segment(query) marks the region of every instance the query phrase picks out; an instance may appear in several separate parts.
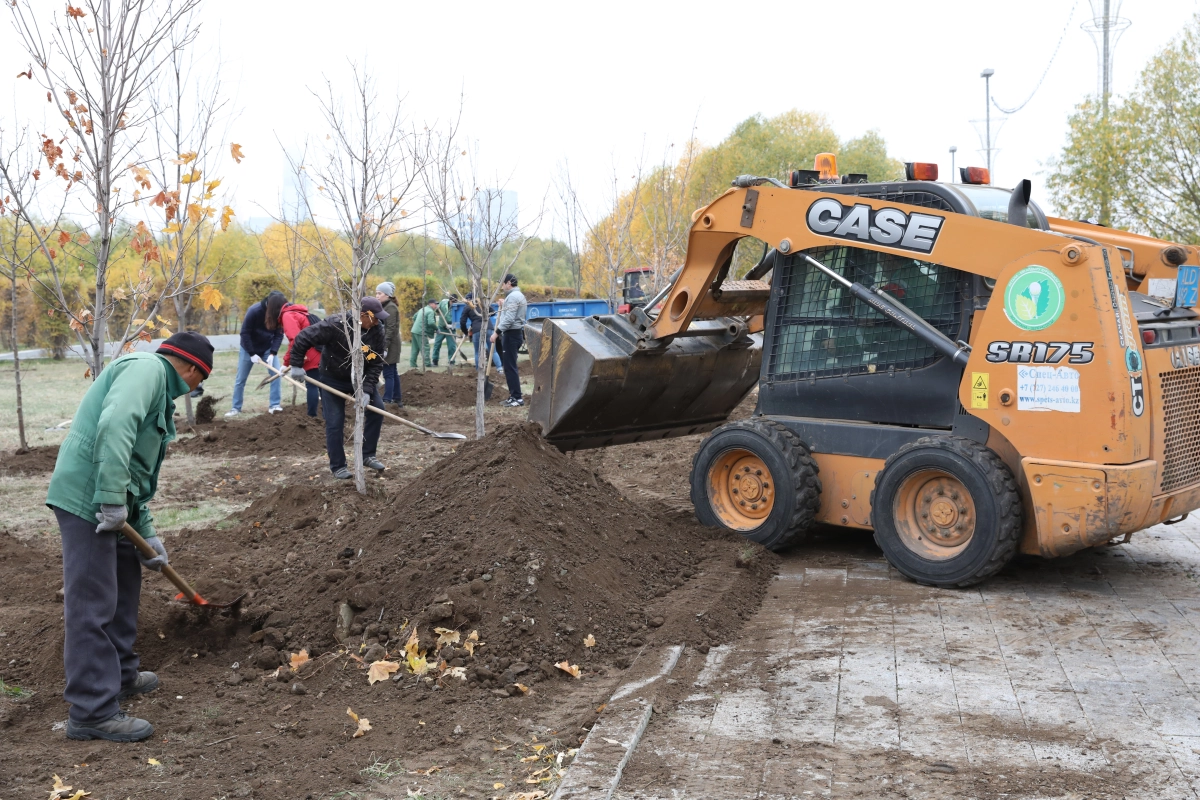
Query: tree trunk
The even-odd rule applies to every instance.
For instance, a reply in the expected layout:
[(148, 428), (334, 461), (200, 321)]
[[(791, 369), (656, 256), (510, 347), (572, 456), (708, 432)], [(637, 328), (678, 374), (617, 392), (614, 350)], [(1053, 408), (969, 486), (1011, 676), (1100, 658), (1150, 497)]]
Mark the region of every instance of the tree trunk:
[(476, 377), (475, 433), (477, 440), (485, 437), (485, 422), (484, 418), (485, 402), (485, 389), (487, 370), (491, 362), (488, 338), (488, 326), (490, 305), (483, 294), (481, 279), (475, 278), (473, 282), (473, 293), (477, 303), (482, 296), (482, 320), (479, 338), (480, 346), (486, 358), (477, 360)]
[(366, 495), (365, 474), (363, 464), (363, 443), (366, 412), (361, 403), (366, 389), (364, 382), (365, 365), (362, 350), (362, 330), (358, 320), (359, 313), (352, 305), (347, 314), (351, 325), (352, 357), (352, 383), (354, 402), (353, 463), (353, 472), (356, 489), (361, 494)]
[[(185, 320), (189, 315), (189, 309), (190, 303), (184, 303), (181, 298), (177, 296), (173, 301), (179, 323), (179, 331), (188, 330)], [(185, 397), (185, 417), (186, 421), (189, 426), (194, 426), (196, 422), (193, 405), (190, 392)]]
[(28, 450), (23, 413), (21, 374), (18, 335), (18, 301), (16, 271), (14, 266), (12, 276), (12, 287), (11, 340), (13, 348), (16, 398), (16, 410), (17, 414), (20, 451)]

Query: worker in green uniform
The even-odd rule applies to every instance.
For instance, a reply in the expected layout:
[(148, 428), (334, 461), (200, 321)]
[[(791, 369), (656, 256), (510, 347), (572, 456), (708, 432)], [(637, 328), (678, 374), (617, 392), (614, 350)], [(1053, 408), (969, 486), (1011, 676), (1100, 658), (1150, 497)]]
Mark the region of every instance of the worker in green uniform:
[[(138, 671), (139, 659), (133, 648), (136, 638), (142, 567), (159, 570), (169, 561), (146, 506), (155, 494), (159, 472), (169, 442), (175, 439), (174, 400), (194, 389), (211, 372), (214, 348), (205, 336), (184, 331), (167, 338), (154, 353), (138, 352), (118, 357), (103, 370), (86, 393), (74, 417), (69, 435), (60, 446), (46, 501), (56, 517), (62, 536), (64, 587), (64, 633), (65, 699), (70, 705), (66, 734), (71, 739), (131, 742), (150, 738), (154, 729), (148, 721), (126, 715), (120, 709), (121, 700), (158, 689), (159, 680), (153, 672)], [(147, 559), (119, 532), (127, 522), (157, 551), (155, 558)]]
[(411, 329), (410, 368), (415, 368), (417, 364), (418, 351), (421, 355), (423, 368), (427, 368), (431, 365), (429, 339), (436, 334), (436, 316), (438, 301), (431, 297), (415, 314), (413, 324)]
[(446, 345), (448, 363), (453, 367), (456, 344), (451, 322), (452, 315), (451, 303), (458, 300), (456, 295), (450, 294), (447, 298), (443, 298), (436, 306), (436, 332), (432, 348), (432, 366), (438, 366), (440, 352), (443, 340)]

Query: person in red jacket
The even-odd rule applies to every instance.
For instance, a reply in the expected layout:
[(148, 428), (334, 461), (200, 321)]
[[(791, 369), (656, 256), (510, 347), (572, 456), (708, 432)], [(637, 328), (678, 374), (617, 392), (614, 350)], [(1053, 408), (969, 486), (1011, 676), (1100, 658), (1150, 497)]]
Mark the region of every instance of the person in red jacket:
[[(280, 310), (280, 322), (283, 332), (289, 343), (288, 350), (283, 359), (283, 364), (286, 369), (292, 366), (290, 359), (293, 344), (297, 335), (310, 324), (309, 312), (306, 306), (301, 304), (285, 303)], [(306, 352), (301, 366), (307, 376), (314, 379), (318, 379), (321, 348), (313, 347)], [(316, 417), (320, 397), (318, 388), (312, 384), (307, 383), (307, 416)]]

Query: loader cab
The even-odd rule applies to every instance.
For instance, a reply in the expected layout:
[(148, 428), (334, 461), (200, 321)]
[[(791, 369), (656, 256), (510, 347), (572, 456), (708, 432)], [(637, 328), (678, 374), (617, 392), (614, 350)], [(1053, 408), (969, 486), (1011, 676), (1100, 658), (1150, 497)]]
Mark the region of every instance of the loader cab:
[[(838, 441), (848, 442), (845, 432), (834, 420), (926, 428), (957, 429), (965, 434), (974, 423), (960, 408), (956, 394), (962, 370), (911, 333), (896, 326), (803, 260), (808, 254), (850, 280), (880, 289), (899, 300), (952, 340), (969, 340), (972, 313), (987, 306), (992, 287), (980, 277), (925, 260), (848, 245), (819, 248), (778, 258), (772, 277), (772, 297), (767, 309), (759, 405), (763, 414), (812, 419), (814, 426), (838, 427)], [(1006, 222), (1010, 191), (986, 185), (947, 184), (930, 181), (882, 182), (813, 185), (817, 191), (875, 199)], [(862, 451), (892, 447), (867, 429), (861, 429)], [(1046, 215), (1031, 202), (1027, 225), (1048, 231)]]
[(653, 270), (647, 267), (626, 269), (622, 277), (622, 301), (618, 308), (618, 313), (627, 313), (633, 308), (639, 308), (645, 306), (648, 298), (648, 291), (651, 287), (653, 276)]

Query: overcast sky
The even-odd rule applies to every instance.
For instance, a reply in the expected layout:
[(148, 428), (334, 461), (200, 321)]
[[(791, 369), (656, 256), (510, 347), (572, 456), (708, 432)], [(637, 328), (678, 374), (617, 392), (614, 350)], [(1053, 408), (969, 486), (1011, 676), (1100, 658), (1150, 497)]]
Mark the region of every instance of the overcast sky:
[[(896, 158), (939, 161), (944, 179), (949, 173), (949, 146), (958, 145), (958, 165), (984, 164), (980, 134), (986, 105), (981, 69), (993, 67), (992, 94), (1002, 106), (1017, 106), (1031, 94), (1061, 37), (1058, 55), (1033, 99), (999, 128), (993, 174), (998, 186), (1030, 177), (1036, 199), (1044, 200), (1044, 165), (1062, 148), (1067, 114), (1098, 85), (1097, 50), (1080, 24), (1093, 15), (1088, 0), (1012, 0), (990, 3), (962, 0), (823, 2), (758, 2), (455, 3), (204, 0), (199, 47), (221, 57), (226, 84), (236, 90), (232, 139), (242, 144), (247, 159), (224, 176), (236, 189), (234, 205), (243, 220), (276, 206), (285, 170), (278, 141), (299, 142), (309, 135), (323, 139), (309, 88), (349, 83), (349, 61), (365, 65), (378, 77), (384, 94), (403, 94), (410, 118), (421, 125), (451, 118), (465, 95), (464, 130), (478, 140), (483, 164), (519, 193), (522, 216), (530, 215), (546, 194), (558, 164), (568, 159), (590, 205), (601, 206), (613, 168), (626, 180), (640, 158), (650, 165), (692, 132), (706, 144), (716, 144), (740, 121), (755, 113), (770, 116), (792, 108), (824, 113), (843, 138), (877, 127)], [(1128, 92), (1144, 64), (1200, 10), (1196, 0), (1125, 0), (1120, 12), (1132, 23), (1115, 48), (1114, 90)], [(0, 103), (0, 120), (9, 128), (15, 115), (43, 121), (37, 86), (11, 78), (11, 101)], [(0, 9), (0, 86), (28, 63), (4, 9)]]

